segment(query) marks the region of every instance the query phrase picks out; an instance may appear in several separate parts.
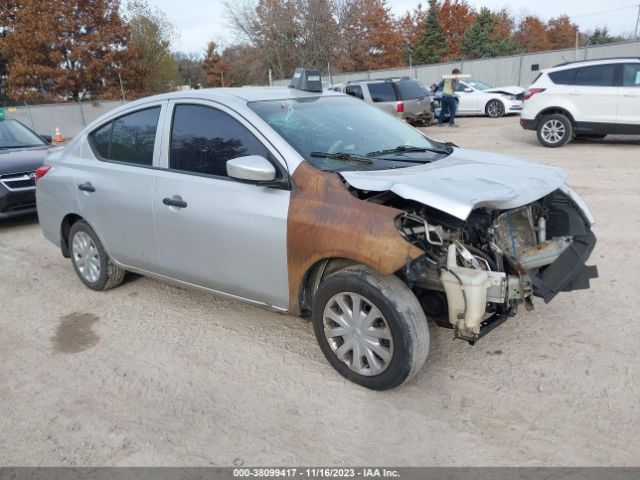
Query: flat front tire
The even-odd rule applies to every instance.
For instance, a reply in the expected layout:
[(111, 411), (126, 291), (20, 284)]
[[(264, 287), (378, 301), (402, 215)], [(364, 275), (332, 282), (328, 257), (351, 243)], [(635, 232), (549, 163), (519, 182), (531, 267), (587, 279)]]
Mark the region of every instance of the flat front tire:
[(93, 290), (101, 291), (110, 289), (120, 285), (123, 281), (126, 271), (113, 264), (93, 229), (85, 221), (81, 220), (72, 225), (69, 232), (69, 246), (71, 261), (77, 275), (84, 285)]
[(383, 276), (366, 267), (354, 266), (343, 269), (324, 280), (320, 285), (314, 298), (312, 312), (314, 332), (320, 348), (331, 365), (345, 378), (370, 389), (384, 390), (396, 387), (407, 381), (419, 371), (427, 358), (430, 338), (428, 324), (420, 304), (414, 294), (401, 280), (394, 276)]
[(565, 115), (559, 114), (551, 114), (543, 117), (538, 126), (537, 131), (537, 136), (540, 143), (544, 146), (550, 148), (554, 148), (559, 147), (567, 143), (572, 137), (573, 127), (571, 121)]

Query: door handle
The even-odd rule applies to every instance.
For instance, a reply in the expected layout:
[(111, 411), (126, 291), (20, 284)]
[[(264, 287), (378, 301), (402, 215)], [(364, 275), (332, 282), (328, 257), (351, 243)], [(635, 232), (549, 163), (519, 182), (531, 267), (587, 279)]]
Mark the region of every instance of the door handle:
[(570, 94), (569, 95), (575, 96), (580, 95), (580, 92), (578, 91), (572, 91), (568, 93)]
[(172, 197), (167, 197), (162, 200), (163, 204), (167, 206), (181, 208), (186, 208), (187, 206), (187, 202), (183, 201), (181, 197), (177, 195), (176, 195)]
[(95, 192), (95, 187), (90, 183), (92, 182), (85, 182), (87, 183), (80, 184), (78, 187), (79, 190), (86, 192)]

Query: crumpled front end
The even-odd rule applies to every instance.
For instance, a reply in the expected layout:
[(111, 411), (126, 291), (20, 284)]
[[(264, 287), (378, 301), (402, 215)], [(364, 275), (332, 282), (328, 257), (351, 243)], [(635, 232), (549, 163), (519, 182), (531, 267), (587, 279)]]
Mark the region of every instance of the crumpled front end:
[(474, 209), (465, 221), (429, 207), (411, 202), (405, 202), (406, 212), (397, 218), (397, 226), (406, 239), (423, 250), (424, 255), (409, 263), (401, 274), (420, 299), (426, 314), (439, 324), (454, 329), (456, 337), (474, 342), (515, 313), (522, 304), (528, 310), (533, 309), (534, 297), (540, 297), (546, 302), (551, 301), (558, 293), (589, 288), (589, 280), (597, 277), (597, 268), (585, 265), (597, 241), (591, 229), (593, 219), (588, 209), (577, 195), (567, 187), (563, 187), (536, 201), (516, 208), (501, 210), (485, 208)]

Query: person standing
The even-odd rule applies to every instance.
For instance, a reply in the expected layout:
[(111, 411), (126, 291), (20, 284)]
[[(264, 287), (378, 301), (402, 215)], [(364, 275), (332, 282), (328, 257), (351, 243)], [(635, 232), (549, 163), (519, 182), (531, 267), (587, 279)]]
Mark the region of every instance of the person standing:
[(445, 115), (445, 111), (449, 111), (449, 127), (458, 127), (455, 123), (455, 115), (457, 107), (455, 92), (459, 84), (459, 81), (457, 76), (461, 74), (460, 70), (455, 67), (452, 71), (452, 78), (444, 78), (438, 85), (438, 89), (442, 90), (441, 108), (438, 120), (438, 126), (443, 126)]

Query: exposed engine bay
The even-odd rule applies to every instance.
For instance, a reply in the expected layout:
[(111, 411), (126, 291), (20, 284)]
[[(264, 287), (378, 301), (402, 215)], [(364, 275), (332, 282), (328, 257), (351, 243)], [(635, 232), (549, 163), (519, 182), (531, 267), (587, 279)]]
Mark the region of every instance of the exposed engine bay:
[(405, 239), (425, 252), (422, 256), (408, 263), (403, 271), (398, 273), (414, 291), (421, 303), (426, 315), (439, 325), (454, 329), (455, 337), (473, 342), (515, 313), (522, 304), (528, 310), (533, 309), (533, 296), (541, 297), (548, 303), (558, 292), (589, 288), (589, 279), (597, 277), (596, 267), (586, 267), (585, 263), (595, 245), (595, 237), (591, 231), (591, 222), (568, 195), (558, 190), (530, 204), (507, 210), (477, 208), (464, 220), (416, 202), (404, 199), (391, 192), (365, 192), (353, 189), (351, 193), (366, 201), (378, 203), (404, 210), (396, 219), (396, 227)]

